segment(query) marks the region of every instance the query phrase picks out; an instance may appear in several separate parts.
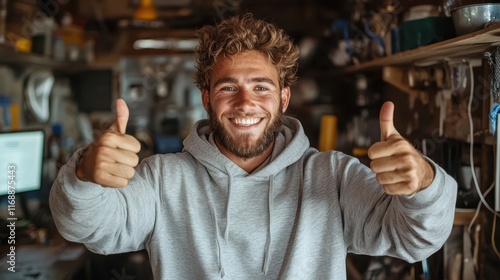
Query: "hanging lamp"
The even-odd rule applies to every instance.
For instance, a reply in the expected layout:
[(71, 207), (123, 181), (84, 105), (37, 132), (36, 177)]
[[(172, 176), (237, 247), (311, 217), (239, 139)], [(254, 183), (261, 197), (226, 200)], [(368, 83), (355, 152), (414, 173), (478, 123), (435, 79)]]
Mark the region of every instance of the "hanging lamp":
[(139, 6), (135, 11), (133, 17), (134, 19), (139, 20), (153, 21), (157, 19), (158, 15), (155, 7), (153, 3), (153, 0), (140, 0), (140, 2)]

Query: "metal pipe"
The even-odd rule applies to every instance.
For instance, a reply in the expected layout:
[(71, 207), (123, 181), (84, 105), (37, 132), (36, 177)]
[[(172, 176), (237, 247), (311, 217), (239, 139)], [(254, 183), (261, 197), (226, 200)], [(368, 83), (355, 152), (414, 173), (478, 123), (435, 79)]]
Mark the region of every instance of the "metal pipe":
[(499, 149), (500, 145), (500, 120), (500, 114), (498, 114), (497, 117), (496, 129), (497, 133), (496, 140), (496, 150), (495, 177), (495, 211), (500, 212), (500, 153)]

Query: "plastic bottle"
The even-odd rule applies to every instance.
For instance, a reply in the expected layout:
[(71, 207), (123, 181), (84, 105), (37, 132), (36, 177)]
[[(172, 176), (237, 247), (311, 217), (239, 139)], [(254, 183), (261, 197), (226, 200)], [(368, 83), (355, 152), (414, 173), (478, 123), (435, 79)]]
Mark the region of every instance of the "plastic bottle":
[(50, 17), (46, 17), (43, 21), (38, 24), (34, 30), (34, 33), (31, 39), (32, 41), (32, 46), (31, 51), (36, 54), (42, 55), (50, 58), (53, 54), (53, 33), (55, 32), (57, 25), (54, 20), (54, 19)]
[(62, 145), (62, 126), (60, 123), (56, 123), (52, 125), (52, 132), (48, 139), (47, 144), (47, 158), (50, 159), (59, 160), (61, 155)]
[(60, 36), (64, 42), (64, 46), (66, 53), (66, 59), (71, 61), (75, 61), (81, 59), (80, 54), (80, 49), (84, 46), (84, 41), (85, 33), (82, 27), (74, 23), (73, 17), (70, 13), (66, 12), (61, 20)]
[(11, 117), (10, 108), (12, 101), (10, 96), (6, 96), (0, 95), (0, 130), (7, 131), (11, 129)]
[(0, 44), (4, 44), (5, 42), (6, 35), (7, 15), (7, 0), (0, 0)]

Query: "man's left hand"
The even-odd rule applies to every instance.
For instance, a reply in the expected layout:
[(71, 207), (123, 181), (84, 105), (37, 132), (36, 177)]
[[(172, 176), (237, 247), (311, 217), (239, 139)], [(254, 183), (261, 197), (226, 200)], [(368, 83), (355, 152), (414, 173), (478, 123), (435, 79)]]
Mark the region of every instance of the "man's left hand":
[(371, 160), (370, 167), (372, 171), (376, 174), (376, 179), (383, 187), (386, 193), (390, 195), (411, 195), (430, 185), (434, 178), (434, 170), (430, 163), (414, 148), (412, 144), (402, 137), (393, 124), (394, 106), (393, 102), (387, 102), (383, 104), (380, 114), (381, 141), (374, 144), (368, 149), (368, 155)]

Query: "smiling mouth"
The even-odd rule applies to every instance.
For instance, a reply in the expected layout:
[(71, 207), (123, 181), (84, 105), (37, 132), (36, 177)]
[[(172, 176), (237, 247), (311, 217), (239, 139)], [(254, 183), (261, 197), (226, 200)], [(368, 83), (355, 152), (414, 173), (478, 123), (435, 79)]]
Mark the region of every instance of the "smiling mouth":
[(258, 123), (263, 119), (261, 118), (232, 118), (231, 121), (235, 124), (242, 126), (250, 126), (254, 125)]

